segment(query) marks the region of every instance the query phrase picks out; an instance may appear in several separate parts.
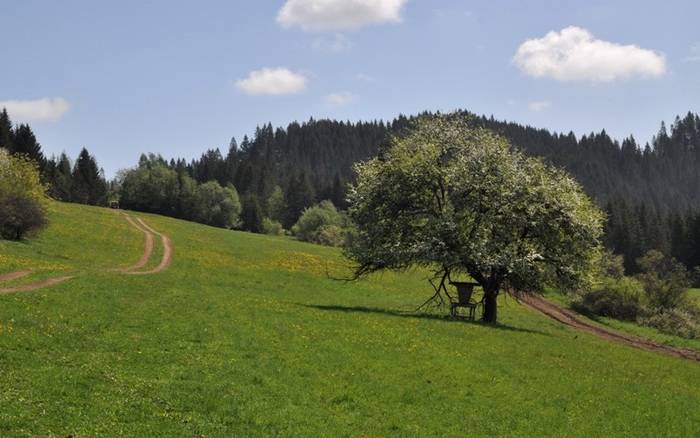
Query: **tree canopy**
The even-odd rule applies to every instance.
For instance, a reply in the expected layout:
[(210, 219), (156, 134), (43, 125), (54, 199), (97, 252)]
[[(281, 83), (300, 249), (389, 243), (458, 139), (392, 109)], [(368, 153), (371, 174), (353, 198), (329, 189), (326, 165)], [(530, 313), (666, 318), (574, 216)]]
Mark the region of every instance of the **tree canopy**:
[(12, 155), (3, 149), (0, 149), (0, 237), (20, 240), (25, 234), (39, 230), (47, 224), (46, 213), (47, 209), (46, 200), (46, 189), (40, 180), (38, 164), (25, 155)]
[(387, 269), (400, 270), (415, 266), (432, 267), (442, 284), (454, 274), (467, 274), (482, 286), (484, 291), (484, 321), (495, 322), (497, 318), (496, 298), (504, 285), (526, 291), (538, 290), (547, 282), (556, 281), (558, 285), (573, 286), (581, 283), (598, 248), (602, 232), (603, 214), (585, 194), (578, 183), (565, 172), (513, 149), (506, 139), (482, 128), (475, 128), (462, 114), (419, 118), (403, 135), (393, 135), (388, 146), (378, 157), (357, 166), (357, 183), (351, 187), (349, 214), (358, 227), (345, 249), (346, 255), (357, 262), (356, 276)]

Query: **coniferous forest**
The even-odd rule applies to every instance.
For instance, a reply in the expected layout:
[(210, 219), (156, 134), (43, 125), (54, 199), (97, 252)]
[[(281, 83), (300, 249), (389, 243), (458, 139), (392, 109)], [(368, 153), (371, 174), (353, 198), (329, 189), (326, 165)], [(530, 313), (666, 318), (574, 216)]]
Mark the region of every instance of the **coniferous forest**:
[[(269, 124), (257, 128), (253, 136), (231, 141), (223, 154), (219, 149), (206, 150), (198, 159), (173, 158), (168, 160), (156, 155), (144, 155), (135, 169), (124, 171), (113, 181), (107, 182), (94, 157), (84, 148), (74, 162), (64, 154), (47, 159), (29, 125), (13, 126), (7, 112), (0, 113), (0, 145), (12, 153), (28, 155), (38, 163), (51, 196), (57, 200), (105, 206), (109, 200), (118, 200), (123, 207), (178, 217), (219, 226), (234, 227), (261, 232), (263, 220), (272, 219), (289, 231), (305, 210), (323, 200), (330, 200), (339, 210), (345, 208), (346, 186), (354, 181), (353, 164), (380, 154), (387, 134), (400, 132), (410, 126), (414, 117), (400, 116), (393, 121), (351, 122), (312, 119), (303, 123), (292, 122), (285, 128), (274, 128)], [(635, 273), (637, 259), (652, 248), (672, 256), (692, 269), (700, 270), (700, 117), (692, 112), (677, 118), (668, 127), (662, 122), (657, 134), (649, 143), (641, 144), (631, 137), (618, 141), (603, 131), (578, 137), (572, 133), (558, 133), (464, 112), (475, 124), (498, 132), (528, 154), (539, 157), (570, 172), (608, 214), (604, 242), (609, 249), (623, 256), (626, 270)], [(231, 211), (239, 211), (241, 220), (221, 218)], [(151, 180), (160, 190), (148, 190), (144, 182)], [(133, 172), (139, 169), (149, 177), (138, 178)], [(198, 209), (225, 212), (212, 214)]]

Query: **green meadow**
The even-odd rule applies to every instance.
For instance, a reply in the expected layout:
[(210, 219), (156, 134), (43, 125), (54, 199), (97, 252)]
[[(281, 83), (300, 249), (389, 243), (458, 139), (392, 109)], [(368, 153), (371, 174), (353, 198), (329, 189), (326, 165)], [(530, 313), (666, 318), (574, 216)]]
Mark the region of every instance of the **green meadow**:
[[(51, 205), (50, 227), (36, 238), (22, 242), (0, 241), (0, 274), (31, 268), (32, 275), (0, 286), (21, 284), (56, 275), (75, 275), (72, 280), (49, 288), (0, 296), (0, 436), (398, 436), (692, 436), (700, 431), (700, 364), (612, 343), (568, 328), (503, 297), (498, 327), (448, 320), (441, 315), (407, 313), (431, 294), (423, 272), (385, 274), (351, 283), (330, 279), (348, 274), (347, 264), (338, 250), (275, 237), (223, 230), (163, 217), (133, 213), (174, 241), (174, 261), (166, 272), (135, 277), (113, 270), (137, 262), (143, 250), (144, 235), (113, 210), (56, 203)], [(151, 265), (157, 265), (162, 250), (158, 244)]]

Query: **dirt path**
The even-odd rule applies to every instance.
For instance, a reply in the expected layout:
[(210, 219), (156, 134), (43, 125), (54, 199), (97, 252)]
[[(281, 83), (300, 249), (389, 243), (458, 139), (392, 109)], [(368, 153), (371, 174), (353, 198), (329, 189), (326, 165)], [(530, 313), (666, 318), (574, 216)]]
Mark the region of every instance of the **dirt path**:
[[(133, 265), (126, 268), (112, 270), (134, 275), (143, 275), (159, 273), (167, 269), (172, 262), (173, 254), (173, 246), (169, 237), (156, 231), (139, 218), (135, 220), (125, 213), (123, 213), (127, 221), (133, 226), (144, 233), (145, 237), (144, 251), (140, 259)], [(45, 279), (40, 281), (6, 288), (0, 288), (0, 295), (18, 292), (31, 291), (51, 286), (70, 280), (74, 276), (62, 276)], [(162, 259), (159, 265), (153, 269), (146, 271), (137, 271), (146, 265), (152, 256), (154, 248), (154, 233), (161, 237), (163, 248), (163, 252)], [(14, 280), (28, 275), (33, 272), (28, 270), (9, 273), (0, 275), (0, 282), (4, 282)]]
[(154, 269), (147, 271), (137, 271), (127, 272), (128, 274), (137, 275), (143, 275), (159, 273), (167, 269), (170, 265), (172, 261), (173, 251), (172, 243), (169, 237), (161, 233), (156, 231), (148, 225), (141, 219), (136, 219), (145, 230), (151, 233), (160, 235), (163, 247), (163, 255), (160, 264)]
[(118, 270), (122, 272), (128, 272), (135, 271), (144, 267), (148, 262), (153, 252), (154, 246), (154, 241), (153, 234), (148, 230), (143, 228), (136, 223), (130, 216), (125, 213), (123, 213), (127, 221), (133, 226), (144, 233), (145, 237), (144, 251), (141, 257), (134, 265)]
[(604, 339), (620, 343), (642, 349), (700, 362), (700, 352), (694, 350), (678, 347), (669, 346), (645, 339), (604, 328), (599, 327), (584, 320), (574, 312), (559, 306), (535, 295), (523, 295), (518, 297), (519, 301), (530, 307), (563, 324), (576, 329), (590, 333)]
[(13, 272), (1, 275), (0, 276), (0, 282), (6, 282), (10, 281), (29, 275), (32, 271), (28, 270), (24, 270), (26, 271), (21, 271)]
[(16, 292), (31, 291), (47, 287), (61, 283), (71, 279), (74, 276), (64, 276), (58, 277), (50, 278), (36, 282), (17, 286), (13, 287), (5, 288), (0, 289), (0, 294), (7, 294)]

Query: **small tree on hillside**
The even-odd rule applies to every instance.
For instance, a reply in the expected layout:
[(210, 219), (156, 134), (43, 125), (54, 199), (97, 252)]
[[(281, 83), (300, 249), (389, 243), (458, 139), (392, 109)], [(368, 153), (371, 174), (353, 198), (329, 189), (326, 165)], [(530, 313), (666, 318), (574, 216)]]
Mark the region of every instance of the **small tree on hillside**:
[(13, 147), (11, 152), (15, 154), (22, 154), (37, 162), (40, 166), (43, 165), (45, 159), (42, 152), (41, 147), (29, 125), (21, 124), (15, 130), (13, 138)]
[(593, 256), (599, 246), (603, 216), (574, 180), (564, 172), (512, 149), (506, 140), (486, 130), (470, 128), (468, 120), (456, 115), (421, 118), (405, 135), (392, 138), (388, 147), (379, 157), (357, 166), (358, 180), (349, 192), (350, 204), (349, 214), (358, 228), (345, 247), (346, 255), (357, 262), (356, 277), (385, 269), (400, 270), (415, 266), (432, 267), (440, 281), (434, 299), (442, 301), (446, 281), (454, 274), (467, 274), (482, 286), (484, 293), (483, 319), (488, 322), (497, 321), (497, 297), (504, 285), (526, 291), (540, 290), (544, 283), (556, 280), (559, 285), (574, 286), (584, 280)]
[(344, 223), (343, 216), (335, 207), (331, 201), (325, 200), (314, 206), (305, 209), (298, 221), (292, 228), (292, 233), (300, 240), (331, 246), (339, 246), (343, 243), (344, 233), (343, 227)]
[(37, 163), (26, 156), (12, 156), (5, 149), (0, 149), (0, 237), (8, 239), (20, 239), (27, 234), (37, 231), (46, 225), (46, 190), (41, 182)]
[(240, 221), (241, 205), (237, 191), (232, 185), (225, 187), (221, 187), (217, 181), (210, 181), (200, 185), (196, 188), (196, 195), (197, 215), (195, 219), (199, 222), (223, 228), (232, 228), (240, 225)]
[(642, 257), (636, 260), (642, 272), (636, 276), (644, 286), (649, 307), (655, 311), (660, 311), (683, 307), (688, 301), (688, 289), (690, 282), (689, 275), (685, 267), (673, 258), (667, 256), (656, 250), (650, 250)]
[(72, 174), (72, 189), (71, 200), (78, 203), (94, 205), (103, 205), (106, 203), (107, 185), (94, 157), (83, 147), (75, 163)]
[(14, 134), (11, 120), (5, 108), (0, 111), (0, 148), (3, 148), (11, 153), (14, 150), (13, 139)]

